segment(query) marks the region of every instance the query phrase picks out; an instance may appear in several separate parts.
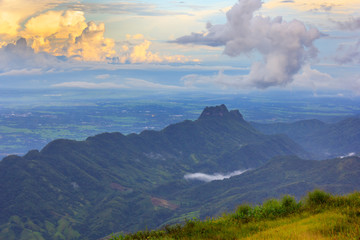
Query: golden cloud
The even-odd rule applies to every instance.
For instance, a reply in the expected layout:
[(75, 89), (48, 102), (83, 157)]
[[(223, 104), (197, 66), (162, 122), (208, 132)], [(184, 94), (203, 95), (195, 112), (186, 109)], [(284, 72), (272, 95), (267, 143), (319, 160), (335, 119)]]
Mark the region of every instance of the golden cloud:
[(36, 17), (35, 17), (26, 22), (25, 28), (21, 33), (21, 35), (30, 40), (32, 48), (37, 52), (41, 51), (50, 53), (56, 56), (65, 56), (85, 61), (102, 61), (115, 56), (115, 52), (114, 47), (115, 43), (113, 39), (107, 38), (104, 37), (105, 27), (103, 23), (97, 24), (93, 22), (86, 23), (86, 20), (82, 11), (49, 11)]
[(55, 56), (62, 56), (83, 61), (105, 61), (109, 59), (119, 59), (119, 62), (138, 63), (182, 62), (190, 61), (187, 57), (181, 55), (171, 56), (161, 56), (157, 53), (150, 51), (151, 42), (145, 39), (142, 34), (130, 35), (126, 35), (128, 45), (124, 44), (117, 53), (114, 39), (104, 37), (105, 27), (104, 23), (87, 22), (83, 11), (75, 10), (51, 10), (60, 3), (66, 2), (66, 0), (50, 1), (46, 0), (42, 1), (34, 0), (0, 0), (0, 48), (7, 45), (9, 42), (13, 42), (21, 37), (26, 38), (29, 45), (33, 48), (35, 52), (44, 52), (49, 53)]
[(25, 33), (31, 36), (40, 36), (44, 37), (53, 36), (57, 38), (67, 38), (71, 34), (77, 36), (81, 34), (83, 30), (87, 27), (85, 20), (84, 13), (80, 11), (48, 11), (48, 12), (33, 18), (26, 22), (25, 27)]
[(75, 38), (73, 37), (69, 39), (69, 47), (67, 50), (67, 54), (70, 56), (79, 56), (80, 60), (93, 61), (103, 61), (116, 55), (116, 51), (114, 50), (115, 42), (113, 39), (107, 38), (104, 37), (105, 27), (103, 23), (97, 24), (93, 22), (89, 22), (87, 26), (83, 31), (81, 35)]
[(122, 49), (121, 56), (118, 60), (122, 63), (152, 63), (171, 62), (169, 63), (176, 62), (199, 62), (199, 59), (192, 59), (183, 55), (173, 55), (169, 56), (165, 55), (161, 55), (158, 53), (154, 53), (149, 50), (152, 43), (148, 40), (144, 38), (143, 34), (139, 34), (133, 35), (127, 34), (126, 37), (127, 39), (126, 44), (122, 45)]
[(39, 12), (45, 11), (45, 10), (64, 2), (67, 2), (64, 0), (56, 0), (52, 1), (44, 0), (40, 1), (36, 0), (0, 0), (0, 34), (3, 39), (9, 39), (17, 36), (18, 32), (21, 28), (23, 21)]

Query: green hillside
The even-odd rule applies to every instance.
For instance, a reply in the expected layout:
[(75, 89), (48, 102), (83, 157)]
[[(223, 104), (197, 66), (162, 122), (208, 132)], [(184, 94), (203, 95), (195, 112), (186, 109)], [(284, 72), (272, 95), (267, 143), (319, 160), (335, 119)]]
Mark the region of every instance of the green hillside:
[(285, 156), (281, 157), (276, 157), (270, 160), (262, 166), (248, 171), (240, 175), (219, 181), (214, 181), (193, 186), (189, 186), (185, 189), (176, 188), (172, 190), (167, 190), (167, 195), (160, 191), (156, 194), (177, 201), (191, 204), (186, 205), (188, 211), (195, 213), (197, 218), (204, 219), (209, 216), (219, 216), (223, 212), (232, 211), (236, 205), (243, 203), (260, 203), (267, 199), (279, 197), (286, 194), (292, 195), (298, 200), (308, 192), (317, 189), (325, 190), (334, 194), (346, 194), (351, 192), (360, 190), (360, 157), (355, 157), (339, 158), (320, 161), (308, 160), (304, 160), (294, 156)]
[(298, 202), (292, 197), (285, 195), (281, 200), (271, 199), (266, 201), (261, 205), (239, 205), (234, 213), (224, 213), (222, 217), (209, 219), (202, 221), (194, 219), (188, 220), (183, 224), (168, 226), (156, 231), (144, 231), (126, 235), (123, 234), (116, 236), (109, 237), (109, 239), (116, 240), (147, 239), (214, 239), (302, 239), (360, 239), (360, 192), (355, 192), (346, 196), (334, 196), (322, 191), (317, 190), (307, 194), (307, 196)]
[[(304, 160), (308, 155), (299, 145), (284, 135), (266, 135), (252, 127), (237, 110), (228, 111), (225, 105), (213, 107), (206, 107), (198, 119), (171, 125), (160, 131), (145, 131), (140, 134), (105, 133), (88, 138), (84, 141), (60, 139), (51, 142), (40, 151), (34, 150), (29, 152), (24, 156), (9, 156), (0, 161), (0, 239), (18, 239), (22, 240), (43, 239), (98, 239), (115, 232), (133, 232), (146, 229), (157, 229), (169, 224), (176, 224), (186, 219), (216, 217), (242, 203), (256, 204), (270, 198), (279, 197), (285, 194), (291, 194), (298, 199), (309, 191), (318, 188), (338, 195), (360, 190), (360, 159), (356, 156), (319, 161)], [(186, 174), (203, 174), (224, 176), (238, 170), (248, 170), (240, 175), (208, 182), (185, 179)]]
[(323, 159), (347, 155), (351, 153), (355, 154), (360, 152), (360, 118), (357, 116), (347, 118), (335, 123), (325, 123), (318, 120), (304, 120), (291, 123), (277, 123), (269, 124), (251, 123), (255, 128), (264, 133), (269, 134), (285, 134), (299, 144), (317, 159)]
[(40, 151), (34, 150), (23, 156), (9, 156), (0, 161), (0, 239), (97, 239), (117, 230), (133, 231), (161, 226), (165, 222), (182, 219), (196, 207), (198, 200), (177, 200), (172, 196), (173, 190), (186, 190), (203, 182), (186, 181), (183, 176), (188, 173), (201, 172), (210, 174), (218, 172), (227, 172), (243, 169), (259, 167), (274, 156), (294, 154), (306, 156), (306, 152), (291, 140), (284, 136), (262, 134), (245, 121), (238, 111), (229, 111), (224, 105), (214, 107), (207, 107), (197, 121), (186, 121), (169, 126), (160, 131), (145, 131), (140, 134), (131, 134), (126, 136), (120, 133), (105, 133), (79, 141), (60, 139), (51, 142)]

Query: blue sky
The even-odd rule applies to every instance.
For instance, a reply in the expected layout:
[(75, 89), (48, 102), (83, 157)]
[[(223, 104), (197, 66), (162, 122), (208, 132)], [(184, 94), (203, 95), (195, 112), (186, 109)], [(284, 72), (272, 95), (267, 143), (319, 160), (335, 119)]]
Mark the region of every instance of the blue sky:
[(258, 0), (220, 1), (216, 0), (198, 1), (139, 1), (135, 0), (119, 1), (103, 1), (95, 0), (79, 1), (57, 0), (0, 0), (0, 85), (1, 89), (12, 88), (43, 88), (66, 89), (70, 88), (97, 89), (123, 89), (140, 90), (229, 92), (280, 89), (291, 91), (298, 89), (314, 91), (325, 90), (337, 91), (340, 95), (346, 93), (360, 95), (360, 0), (320, 0), (315, 2), (304, 0), (272, 0), (262, 1)]

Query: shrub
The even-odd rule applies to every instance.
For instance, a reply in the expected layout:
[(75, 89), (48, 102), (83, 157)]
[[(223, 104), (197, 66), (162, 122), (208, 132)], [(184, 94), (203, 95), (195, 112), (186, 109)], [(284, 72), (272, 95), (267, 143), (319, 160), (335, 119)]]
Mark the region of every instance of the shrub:
[(360, 192), (355, 192), (353, 193), (349, 195), (348, 194), (349, 205), (355, 207), (360, 207)]
[(232, 215), (234, 219), (238, 220), (242, 220), (248, 222), (251, 218), (255, 219), (259, 219), (274, 218), (291, 214), (299, 211), (301, 207), (301, 203), (297, 203), (294, 197), (287, 195), (280, 200), (272, 199), (268, 200), (261, 205), (252, 207), (249, 205), (239, 205), (234, 215)]
[(253, 217), (252, 214), (252, 209), (250, 205), (239, 205), (235, 213), (234, 218), (238, 220), (247, 220), (252, 217)]
[(305, 201), (306, 205), (310, 206), (316, 206), (323, 205), (327, 203), (328, 203), (331, 198), (331, 196), (330, 194), (325, 192), (321, 190), (314, 190), (313, 192), (309, 192)]
[(282, 207), (279, 201), (275, 199), (269, 199), (271, 200), (267, 200), (262, 206), (262, 217), (265, 218), (272, 218), (283, 215), (283, 212)]
[(281, 201), (281, 207), (283, 210), (284, 214), (289, 214), (293, 213), (297, 211), (301, 208), (301, 203), (297, 203), (294, 197), (288, 195), (284, 195)]

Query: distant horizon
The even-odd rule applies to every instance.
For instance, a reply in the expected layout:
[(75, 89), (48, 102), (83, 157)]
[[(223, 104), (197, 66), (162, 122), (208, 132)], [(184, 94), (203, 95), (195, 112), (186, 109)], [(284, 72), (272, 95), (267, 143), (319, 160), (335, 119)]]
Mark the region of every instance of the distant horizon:
[[(275, 92), (267, 91), (266, 94), (257, 92), (242, 94), (211, 94), (207, 93), (166, 95), (128, 96), (118, 96), (116, 92), (109, 94), (102, 93), (99, 97), (91, 91), (87, 93), (77, 90), (73, 92), (67, 92), (63, 95), (38, 89), (25, 91), (17, 89), (6, 95), (0, 94), (0, 135), (1, 139), (0, 150), (0, 158), (13, 154), (22, 155), (33, 149), (41, 149), (48, 143), (56, 139), (62, 138), (78, 140), (84, 140), (88, 137), (105, 132), (121, 132), (122, 134), (139, 133), (146, 129), (160, 130), (171, 124), (177, 123), (186, 120), (197, 120), (205, 107), (225, 104), (229, 110), (239, 110), (247, 122), (269, 123), (292, 122), (302, 120), (317, 119), (327, 123), (334, 123), (348, 117), (360, 117), (360, 97), (325, 95), (315, 95), (310, 92)], [(2, 89), (0, 93), (7, 91)]]

